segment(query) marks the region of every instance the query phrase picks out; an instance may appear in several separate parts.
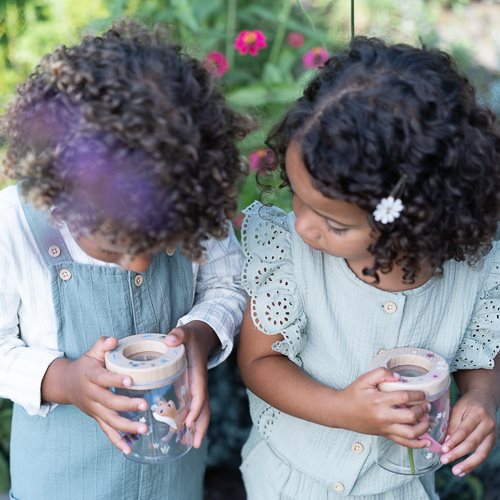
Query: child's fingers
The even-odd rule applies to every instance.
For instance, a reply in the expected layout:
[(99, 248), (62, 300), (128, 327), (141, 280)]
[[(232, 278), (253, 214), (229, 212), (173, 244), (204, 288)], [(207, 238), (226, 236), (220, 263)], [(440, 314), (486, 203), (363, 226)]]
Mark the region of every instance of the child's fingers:
[(132, 434), (143, 434), (147, 433), (148, 429), (146, 424), (142, 422), (135, 422), (119, 415), (117, 412), (101, 407), (96, 412), (96, 420), (100, 420), (117, 431)]
[(195, 430), (193, 438), (193, 448), (199, 448), (205, 435), (207, 431), (210, 419), (210, 412), (209, 403), (207, 399), (195, 424)]
[(168, 335), (165, 338), (165, 343), (170, 347), (175, 347), (181, 344), (185, 341), (185, 332), (182, 328), (178, 327), (170, 331)]
[(207, 385), (207, 378), (198, 372), (201, 370), (193, 370), (191, 378), (191, 392), (192, 396), (189, 413), (186, 418), (186, 425), (190, 428), (197, 419), (198, 419), (205, 405), (208, 400), (208, 396), (206, 391)]
[(96, 418), (98, 424), (102, 430), (106, 435), (111, 443), (119, 450), (127, 455), (131, 453), (131, 449), (129, 445), (124, 440), (118, 432), (100, 419)]
[(373, 388), (377, 388), (377, 386), (383, 382), (392, 381), (399, 381), (399, 376), (392, 373), (388, 370), (384, 368), (377, 368), (366, 373), (360, 376), (357, 380), (362, 383), (366, 385), (372, 386)]
[(421, 391), (396, 391), (392, 392), (387, 392), (383, 393), (386, 398), (386, 401), (392, 406), (405, 406), (422, 405), (426, 403), (426, 396), (425, 392)]
[(100, 337), (95, 343), (89, 351), (87, 351), (86, 355), (91, 357), (103, 363), (104, 363), (104, 356), (106, 352), (115, 349), (118, 343), (118, 339), (115, 337)]
[[(479, 464), (486, 458), (485, 454), (483, 458), (483, 451), (489, 453), (492, 449), (494, 445), (496, 437), (495, 433), (489, 433), (480, 425), (470, 433), (466, 434), (462, 440), (457, 445), (450, 449), (448, 444), (451, 438), (443, 444), (443, 449), (445, 452), (441, 458), (441, 462), (444, 464), (452, 462), (459, 459), (472, 452), (479, 453), (472, 461), (473, 465), (477, 460)], [(459, 429), (456, 434), (460, 432), (463, 429)], [(446, 450), (451, 450), (447, 452)]]
[(413, 425), (420, 421), (428, 414), (429, 409), (429, 405), (426, 401), (425, 403), (409, 407), (393, 408), (391, 416), (393, 422), (397, 423)]
[(484, 462), (493, 448), (495, 443), (495, 439), (494, 436), (488, 436), (477, 448), (475, 452), (468, 457), (463, 461), (455, 465), (452, 469), (453, 474), (457, 476), (462, 477), (467, 474), (473, 471), (477, 467)]
[[(392, 439), (401, 444), (405, 443), (404, 446), (409, 446), (413, 448), (423, 448), (430, 444), (426, 440), (420, 441), (417, 439), (421, 436), (426, 433), (429, 427), (429, 420), (427, 417), (423, 417), (421, 421), (414, 425), (394, 424), (389, 427), (389, 432)], [(397, 440), (392, 437), (396, 436)]]
[(148, 407), (147, 401), (145, 399), (137, 398), (130, 398), (126, 396), (111, 395), (107, 397), (104, 401), (99, 401), (102, 405), (111, 410), (119, 412), (127, 412), (146, 411)]
[(106, 388), (122, 388), (126, 389), (131, 387), (132, 383), (132, 379), (128, 376), (113, 373), (103, 368), (92, 372), (89, 377), (89, 380), (93, 383), (101, 387)]
[(396, 434), (388, 434), (386, 437), (399, 444), (402, 446), (409, 448), (421, 449), (430, 446), (430, 443), (424, 440), (412, 439), (407, 439), (409, 438), (402, 437), (400, 433)]

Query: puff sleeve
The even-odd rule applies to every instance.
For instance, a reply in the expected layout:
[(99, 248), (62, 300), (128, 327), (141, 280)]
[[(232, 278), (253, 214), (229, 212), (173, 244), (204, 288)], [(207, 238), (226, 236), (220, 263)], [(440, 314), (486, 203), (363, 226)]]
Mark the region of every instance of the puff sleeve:
[(292, 253), (291, 237), (287, 214), (279, 208), (264, 206), (260, 202), (255, 202), (244, 210), (245, 218), (242, 225), (242, 245), (245, 255), (245, 262), (242, 273), (242, 283), (250, 297), (250, 311), (253, 323), (259, 330), (268, 335), (282, 334), (283, 339), (274, 343), (272, 349), (286, 356), (297, 365), (302, 366), (300, 354), (305, 342), (305, 331), (306, 319), (301, 296), (296, 281)]
[(491, 262), (487, 276), (484, 280), (482, 288), (475, 305), (474, 312), (458, 350), (454, 360), (451, 364), (451, 370), (486, 368), (491, 369), (494, 365), (494, 358), (500, 351), (500, 245), (496, 243), (489, 256)]

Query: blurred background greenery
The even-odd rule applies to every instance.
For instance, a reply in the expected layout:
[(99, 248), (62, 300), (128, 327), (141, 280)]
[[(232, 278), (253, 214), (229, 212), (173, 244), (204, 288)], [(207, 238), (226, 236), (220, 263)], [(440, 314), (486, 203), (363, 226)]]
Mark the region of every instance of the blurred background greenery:
[[(452, 54), (477, 87), (479, 99), (499, 114), (500, 107), (500, 1), (496, 0), (355, 0), (278, 0), (271, 2), (264, 0), (88, 0), (81, 2), (66, 0), (0, 0), (0, 112), (15, 95), (16, 84), (24, 80), (42, 56), (59, 45), (77, 43), (83, 33), (97, 33), (104, 30), (116, 17), (131, 16), (150, 24), (161, 23), (167, 25), (173, 39), (193, 55), (203, 59), (207, 67), (218, 75), (220, 85), (229, 102), (240, 110), (248, 112), (258, 119), (260, 128), (241, 143), (241, 153), (249, 158), (250, 172), (240, 188), (239, 209), (245, 207), (259, 196), (255, 180), (255, 168), (265, 155), (264, 137), (271, 124), (278, 120), (286, 107), (299, 95), (303, 86), (326, 56), (345, 46), (352, 35), (352, 6), (354, 2), (354, 31), (358, 34), (377, 36), (392, 42), (404, 42), (442, 48)], [(233, 356), (229, 362), (212, 371), (210, 385), (213, 418), (209, 435), (210, 447), (209, 461), (212, 466), (222, 466), (237, 471), (239, 451), (249, 428), (244, 389), (241, 385)], [(442, 499), (500, 499), (500, 479), (498, 475), (500, 452), (499, 447), (477, 472), (462, 479), (455, 478), (447, 466), (438, 472), (437, 482)], [(11, 409), (9, 402), (0, 399), (0, 492), (8, 488), (8, 449)], [(289, 194), (283, 189), (265, 199), (287, 209), (290, 205)], [(234, 221), (237, 228), (242, 219), (238, 214)], [(7, 182), (0, 172), (0, 187)]]

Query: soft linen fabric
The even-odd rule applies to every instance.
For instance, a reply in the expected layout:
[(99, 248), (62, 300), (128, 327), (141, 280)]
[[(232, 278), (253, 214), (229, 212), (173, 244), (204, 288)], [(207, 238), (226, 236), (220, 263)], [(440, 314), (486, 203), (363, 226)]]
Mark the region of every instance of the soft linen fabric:
[[(57, 347), (57, 321), (51, 292), (50, 275), (28, 227), (16, 187), (11, 185), (0, 192), (0, 397), (7, 398), (22, 406), (31, 415), (47, 415), (53, 406), (41, 403), (40, 392), (41, 381), (47, 368), (53, 360), (64, 355)], [(241, 251), (232, 230), (229, 237), (223, 240), (209, 240), (206, 244), (205, 258), (201, 264), (192, 263), (193, 289), (194, 293), (192, 309), (177, 321), (179, 325), (195, 320), (202, 320), (213, 328), (221, 341), (221, 348), (209, 361), (209, 368), (217, 365), (229, 355), (233, 347), (233, 337), (241, 322), (246, 296), (240, 286), (240, 273), (243, 260)], [(92, 259), (80, 249), (65, 226), (59, 228), (64, 242), (73, 261), (82, 264), (97, 265), (105, 268), (118, 266)], [(113, 331), (102, 334), (111, 335)]]
[[(304, 243), (294, 229), (295, 218), (274, 207), (265, 207), (256, 202), (247, 209), (243, 227), (242, 244), (247, 257), (242, 276), (243, 283), (250, 296), (250, 312), (255, 325), (266, 334), (282, 334), (283, 340), (275, 343), (272, 348), (287, 356), (313, 378), (336, 389), (342, 389), (366, 371), (370, 361), (380, 350), (406, 346), (430, 349), (443, 356), (454, 370), (464, 368), (492, 368), (495, 355), (500, 351), (500, 254), (498, 243), (482, 262), (472, 267), (464, 263), (446, 262), (443, 277), (435, 277), (418, 288), (401, 292), (387, 292), (369, 285), (356, 277), (344, 260), (312, 249)], [(332, 494), (372, 500), (394, 498), (435, 498), (431, 476), (419, 479), (390, 473), (378, 467), (373, 461), (370, 436), (341, 429), (332, 429), (293, 417), (277, 410), (249, 391), (251, 417), (259, 438), (251, 438), (245, 446), (242, 470), (250, 500), (271, 500), (279, 498), (311, 499), (330, 498)], [(255, 467), (267, 468), (269, 481), (274, 473), (266, 464), (278, 459), (292, 471), (279, 489), (269, 493), (264, 492), (264, 480), (259, 480)]]
[[(15, 500), (92, 500), (96, 499), (109, 500), (201, 500), (205, 457), (204, 450), (193, 450), (173, 463), (143, 465), (126, 459), (109, 441), (93, 419), (72, 405), (58, 405), (47, 417), (31, 416), (21, 407), (15, 403), (12, 423), (10, 463), (11, 481), (10, 497)], [(142, 286), (136, 286), (134, 275), (120, 268), (74, 263), (58, 230), (47, 221), (46, 216), (26, 203), (23, 207), (31, 231), (51, 278), (52, 295), (57, 316), (57, 348), (69, 359), (77, 359), (90, 349), (103, 332), (112, 331), (120, 338), (142, 331), (168, 331), (192, 306), (193, 288), (191, 263), (180, 253), (155, 255), (149, 269), (143, 273)], [(45, 252), (48, 247), (59, 251)]]

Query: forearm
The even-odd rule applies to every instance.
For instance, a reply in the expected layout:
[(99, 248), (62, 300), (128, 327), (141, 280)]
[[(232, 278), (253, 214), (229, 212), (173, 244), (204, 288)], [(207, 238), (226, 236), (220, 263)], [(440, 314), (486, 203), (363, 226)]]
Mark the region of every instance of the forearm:
[(495, 365), (493, 369), (483, 369), (461, 370), (454, 374), (454, 378), (461, 393), (464, 394), (468, 392), (477, 390), (488, 394), (493, 401), (497, 409), (500, 405), (500, 354), (495, 357)]
[(42, 380), (41, 389), (41, 394), (42, 402), (64, 404), (70, 404), (70, 392), (67, 388), (68, 376), (67, 369), (71, 363), (71, 361), (65, 358), (58, 358), (50, 364)]
[(256, 359), (247, 363), (240, 357), (239, 364), (242, 377), (245, 384), (253, 393), (277, 409), (293, 416), (325, 426), (334, 427), (349, 428), (343, 414), (342, 391), (338, 391), (318, 382), (309, 376), (299, 367), (283, 356), (270, 356)]

